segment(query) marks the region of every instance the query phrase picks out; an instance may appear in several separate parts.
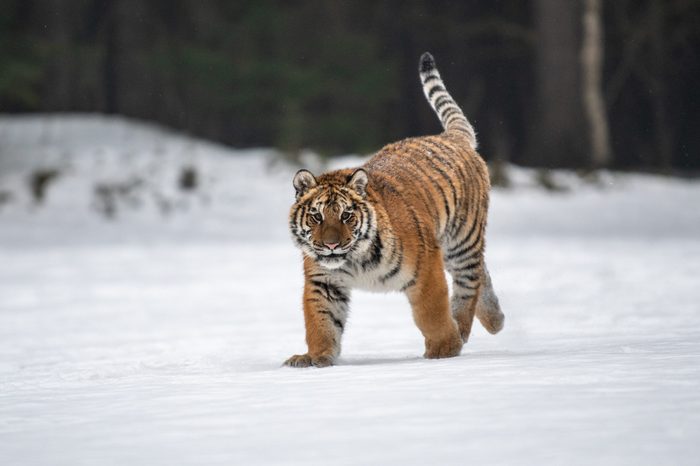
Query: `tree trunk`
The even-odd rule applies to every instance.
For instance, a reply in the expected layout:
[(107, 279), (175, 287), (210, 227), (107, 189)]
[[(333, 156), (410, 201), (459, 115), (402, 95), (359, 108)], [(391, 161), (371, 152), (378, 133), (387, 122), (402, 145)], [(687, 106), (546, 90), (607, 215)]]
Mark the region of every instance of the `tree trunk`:
[(600, 0), (585, 0), (583, 16), (583, 43), (581, 51), (582, 83), (583, 102), (588, 123), (589, 135), (589, 146), (591, 150), (591, 164), (593, 168), (606, 167), (610, 165), (611, 152), (609, 138), (609, 126), (601, 87), (604, 46), (603, 30), (601, 18), (602, 12)]
[(663, 29), (664, 5), (661, 0), (652, 0), (649, 6), (648, 16), (650, 25), (651, 54), (652, 60), (651, 73), (649, 73), (650, 93), (654, 122), (654, 131), (656, 143), (656, 167), (663, 171), (671, 170), (673, 149), (672, 136), (672, 126), (669, 122), (668, 107), (668, 96), (664, 74), (666, 68), (667, 52), (666, 41)]
[(536, 59), (535, 63), (537, 103), (534, 114), (536, 130), (531, 144), (533, 161), (543, 167), (571, 167), (584, 165), (588, 159), (587, 155), (588, 151), (582, 116), (583, 108), (581, 95), (579, 54), (581, 26), (580, 21), (580, 0), (563, 1), (559, 0), (536, 0), (534, 4), (537, 33)]
[(104, 112), (112, 114), (119, 112), (118, 99), (118, 91), (117, 84), (120, 80), (118, 63), (118, 45), (117, 16), (116, 7), (113, 0), (106, 0), (104, 4), (105, 25), (104, 42), (104, 57), (102, 65), (102, 77), (104, 100)]
[(74, 108), (75, 81), (73, 47), (71, 40), (71, 28), (74, 18), (71, 14), (69, 6), (65, 0), (49, 0), (38, 7), (37, 15), (40, 21), (44, 26), (43, 34), (50, 46), (50, 52), (47, 62), (47, 74), (51, 78), (44, 82), (45, 86), (43, 92), (44, 109), (51, 111), (68, 111)]

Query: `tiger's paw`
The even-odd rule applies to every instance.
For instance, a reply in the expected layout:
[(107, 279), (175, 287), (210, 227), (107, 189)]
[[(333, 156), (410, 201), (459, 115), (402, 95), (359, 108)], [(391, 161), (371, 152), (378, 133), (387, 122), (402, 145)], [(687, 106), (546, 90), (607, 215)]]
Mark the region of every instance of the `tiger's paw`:
[(441, 340), (432, 340), (426, 339), (426, 349), (424, 357), (428, 359), (434, 359), (454, 357), (460, 354), (463, 344), (462, 338), (457, 332), (449, 337)]
[(306, 353), (302, 355), (294, 355), (286, 360), (284, 363), (285, 366), (302, 368), (304, 367), (308, 367), (312, 365), (311, 358)]
[(307, 354), (301, 355), (295, 355), (286, 360), (284, 364), (286, 366), (299, 368), (303, 368), (313, 366), (321, 368), (322, 367), (327, 367), (333, 365), (333, 358), (329, 356), (321, 356), (313, 358)]

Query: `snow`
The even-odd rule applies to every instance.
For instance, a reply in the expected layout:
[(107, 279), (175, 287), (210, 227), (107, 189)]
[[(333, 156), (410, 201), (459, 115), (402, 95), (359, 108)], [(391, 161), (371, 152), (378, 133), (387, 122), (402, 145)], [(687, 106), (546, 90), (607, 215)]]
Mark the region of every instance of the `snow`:
[[(285, 215), (293, 197), (290, 178), (295, 169), (272, 150), (236, 151), (131, 121), (104, 117), (63, 115), (0, 118), (0, 192), (11, 192), (10, 200), (0, 205), (0, 464), (47, 465), (114, 464), (697, 464), (700, 433), (700, 290), (700, 182), (651, 176), (605, 173), (594, 186), (565, 171), (553, 174), (569, 191), (551, 194), (533, 185), (533, 172), (513, 167), (514, 189), (493, 191), (486, 258), (507, 319), (504, 331), (493, 337), (477, 324), (460, 358), (422, 360), (423, 344), (403, 295), (355, 293), (340, 364), (323, 370), (280, 368), (287, 356), (304, 351), (300, 256), (288, 238)], [(108, 218), (95, 207), (95, 184), (127, 181), (141, 176), (143, 185)], [(37, 168), (60, 168), (61, 174), (49, 188), (46, 203), (37, 206), (28, 195), (27, 178)], [(195, 166), (202, 184), (192, 193), (177, 189), (178, 172), (183, 166)], [(361, 158), (347, 156), (331, 166), (358, 164)], [(308, 154), (304, 160), (317, 170), (322, 163)]]

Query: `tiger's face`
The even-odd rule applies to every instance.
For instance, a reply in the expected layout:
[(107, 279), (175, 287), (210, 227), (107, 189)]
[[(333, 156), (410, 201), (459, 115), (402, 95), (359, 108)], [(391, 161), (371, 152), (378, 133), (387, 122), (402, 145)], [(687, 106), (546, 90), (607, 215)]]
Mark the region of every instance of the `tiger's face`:
[(290, 229), (295, 242), (307, 256), (311, 257), (322, 266), (329, 269), (338, 268), (363, 251), (363, 240), (367, 240), (373, 224), (374, 214), (370, 203), (366, 200), (367, 173), (361, 168), (350, 174), (336, 172), (322, 176), (318, 180), (308, 170), (301, 170), (295, 175), (293, 183), (296, 191), (296, 201), (290, 212)]

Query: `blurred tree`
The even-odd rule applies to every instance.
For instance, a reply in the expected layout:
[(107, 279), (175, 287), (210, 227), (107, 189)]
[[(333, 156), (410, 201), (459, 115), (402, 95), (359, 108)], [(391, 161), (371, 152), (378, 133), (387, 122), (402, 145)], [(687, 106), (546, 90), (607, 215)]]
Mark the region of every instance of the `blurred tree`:
[(648, 23), (650, 27), (650, 33), (651, 63), (653, 67), (650, 73), (641, 73), (646, 79), (651, 91), (650, 96), (652, 104), (655, 132), (657, 158), (654, 165), (663, 170), (670, 170), (673, 156), (672, 148), (673, 129), (669, 122), (668, 109), (668, 96), (665, 73), (668, 66), (667, 61), (668, 47), (666, 41), (666, 31), (664, 25), (666, 13), (666, 8), (661, 0), (650, 0), (648, 8)]
[(534, 5), (537, 31), (536, 60), (535, 70), (537, 78), (536, 130), (532, 135), (533, 141), (533, 159), (541, 166), (550, 168), (564, 166), (572, 167), (588, 165), (587, 137), (584, 128), (579, 61), (581, 4), (580, 0), (563, 1), (557, 0), (535, 0)]
[(678, 0), (671, 2), (618, 0), (604, 4), (608, 9), (606, 28), (608, 38), (606, 60), (609, 70), (604, 88), (610, 116), (611, 138), (618, 166), (668, 170), (671, 165), (688, 169), (700, 169), (700, 159), (696, 155), (700, 149), (700, 135), (695, 129), (700, 122), (700, 94), (694, 90), (700, 75), (700, 58), (698, 51), (700, 44), (700, 3), (696, 0)]
[[(600, 67), (594, 53), (581, 62), (584, 42), (583, 7), (600, 1), (514, 0), (368, 1), (346, 2), (249, 0), (192, 2), (177, 0), (0, 0), (0, 104), (5, 112), (42, 111), (92, 111), (114, 113), (161, 122), (185, 132), (239, 146), (276, 146), (293, 153), (307, 147), (329, 154), (372, 151), (390, 140), (440, 131), (439, 124), (422, 96), (416, 73), (417, 59), (424, 50), (433, 51), (449, 89), (476, 126), (483, 154), (488, 158), (540, 166), (590, 166), (593, 152), (599, 164), (605, 164), (603, 153), (616, 153), (612, 166), (656, 168), (668, 166), (700, 169), (700, 134), (700, 94), (694, 90), (700, 77), (700, 0), (620, 0), (600, 3), (601, 36), (606, 37)], [(606, 152), (601, 121), (608, 114), (610, 150)], [(599, 79), (604, 87), (604, 96), (582, 98), (594, 94)]]
[(588, 124), (589, 144), (591, 155), (591, 167), (598, 168), (609, 166), (611, 154), (609, 139), (609, 129), (605, 104), (601, 86), (604, 49), (604, 43), (601, 18), (602, 10), (600, 0), (585, 0), (583, 15), (583, 41), (581, 53), (581, 62), (583, 78), (582, 88), (584, 105)]
[(27, 4), (19, 2), (0, 2), (0, 108), (5, 111), (28, 110), (33, 110), (41, 108), (40, 84), (43, 77), (43, 57), (40, 45), (34, 41), (31, 33), (24, 26), (29, 20), (30, 9)]

